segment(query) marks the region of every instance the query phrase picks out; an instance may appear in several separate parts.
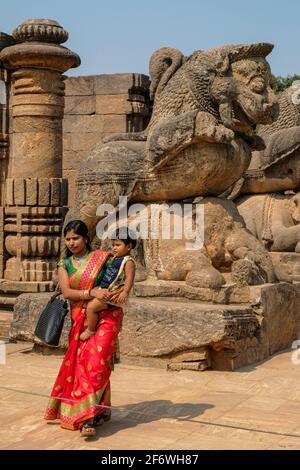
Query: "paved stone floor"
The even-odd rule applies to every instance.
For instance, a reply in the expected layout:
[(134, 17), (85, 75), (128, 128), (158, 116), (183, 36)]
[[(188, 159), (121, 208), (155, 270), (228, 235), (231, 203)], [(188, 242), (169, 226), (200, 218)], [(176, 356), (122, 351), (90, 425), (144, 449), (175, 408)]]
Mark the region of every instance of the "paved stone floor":
[(134, 366), (124, 363), (117, 366), (112, 378), (113, 419), (100, 428), (96, 437), (87, 439), (80, 436), (78, 431), (61, 430), (57, 422), (46, 423), (42, 417), (52, 385), (56, 376), (62, 357), (33, 354), (29, 343), (7, 344), (7, 360), (5, 365), (0, 365), (0, 449), (98, 449), (113, 450), (136, 449), (279, 449), (300, 449), (300, 366), (292, 363), (292, 351), (283, 352), (258, 365), (244, 368), (234, 372), (219, 372), (215, 371), (195, 372), (190, 371), (172, 372), (161, 369)]

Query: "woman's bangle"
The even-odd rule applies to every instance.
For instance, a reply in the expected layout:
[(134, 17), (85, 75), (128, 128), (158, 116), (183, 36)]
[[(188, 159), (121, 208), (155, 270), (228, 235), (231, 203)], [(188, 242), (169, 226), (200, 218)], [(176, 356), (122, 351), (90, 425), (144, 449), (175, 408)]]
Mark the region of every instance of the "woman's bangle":
[(90, 300), (91, 296), (90, 295), (90, 289), (86, 289), (88, 290), (82, 290), (80, 291), (80, 295), (81, 299), (86, 300)]
[(90, 289), (88, 289), (84, 291), (85, 295), (85, 300), (90, 300), (91, 298), (90, 293)]

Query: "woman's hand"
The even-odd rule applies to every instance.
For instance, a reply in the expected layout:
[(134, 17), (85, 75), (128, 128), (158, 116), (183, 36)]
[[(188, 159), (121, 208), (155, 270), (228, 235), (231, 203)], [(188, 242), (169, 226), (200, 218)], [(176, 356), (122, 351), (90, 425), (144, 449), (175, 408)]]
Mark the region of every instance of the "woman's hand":
[(108, 291), (108, 289), (104, 289), (95, 288), (91, 289), (90, 294), (91, 296), (100, 300), (102, 300), (109, 301), (111, 297), (111, 292)]

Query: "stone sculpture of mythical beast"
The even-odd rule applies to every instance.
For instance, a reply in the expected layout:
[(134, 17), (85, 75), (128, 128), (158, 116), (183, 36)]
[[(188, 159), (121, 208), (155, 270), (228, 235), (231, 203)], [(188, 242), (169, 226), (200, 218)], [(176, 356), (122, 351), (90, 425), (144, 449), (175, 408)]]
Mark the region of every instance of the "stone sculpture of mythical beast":
[[(265, 58), (274, 47), (268, 43), (260, 44), (224, 46), (204, 51), (197, 51), (187, 58), (177, 49), (163, 48), (155, 51), (150, 60), (151, 87), (150, 92), (153, 102), (153, 113), (147, 129), (140, 133), (119, 135), (98, 144), (83, 163), (78, 175), (75, 208), (69, 212), (66, 219), (79, 218), (85, 221), (93, 236), (98, 219), (96, 210), (100, 204), (107, 203), (117, 206), (120, 196), (128, 196), (129, 203), (138, 202), (181, 201), (199, 196), (219, 196), (238, 181), (249, 165), (253, 149), (262, 148), (262, 140), (254, 134), (255, 124), (271, 124), (278, 115), (277, 100), (269, 84), (270, 68)], [(235, 242), (235, 253), (238, 247)], [(269, 275), (265, 280), (271, 280)]]
[(298, 190), (300, 183), (300, 83), (295, 83), (281, 94), (279, 98), (279, 115), (277, 120), (273, 124), (257, 126), (257, 135), (262, 138), (265, 144), (265, 148), (259, 151), (254, 151), (252, 155), (251, 162), (244, 176), (244, 181), (240, 192), (245, 194), (254, 193), (282, 192), (288, 190)]
[(281, 94), (279, 98), (280, 111), (277, 121), (272, 124), (258, 126), (257, 132), (263, 139), (265, 143), (265, 149), (261, 151), (253, 151), (251, 162), (244, 176), (243, 183), (239, 185), (241, 193), (247, 193), (235, 199), (239, 212), (243, 217), (247, 227), (264, 245), (271, 253), (273, 264), (279, 280), (299, 281), (300, 249), (300, 196), (299, 192), (300, 174), (300, 83), (295, 83)]

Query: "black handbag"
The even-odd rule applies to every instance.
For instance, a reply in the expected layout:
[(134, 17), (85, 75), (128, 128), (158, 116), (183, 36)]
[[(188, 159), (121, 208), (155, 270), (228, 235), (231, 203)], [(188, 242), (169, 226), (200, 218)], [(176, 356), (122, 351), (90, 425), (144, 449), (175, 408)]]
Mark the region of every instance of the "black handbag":
[(67, 314), (68, 310), (68, 304), (66, 300), (57, 298), (62, 293), (58, 291), (51, 298), (42, 312), (39, 318), (34, 332), (35, 336), (41, 340), (45, 343), (52, 346), (58, 346), (60, 338), (65, 318)]

